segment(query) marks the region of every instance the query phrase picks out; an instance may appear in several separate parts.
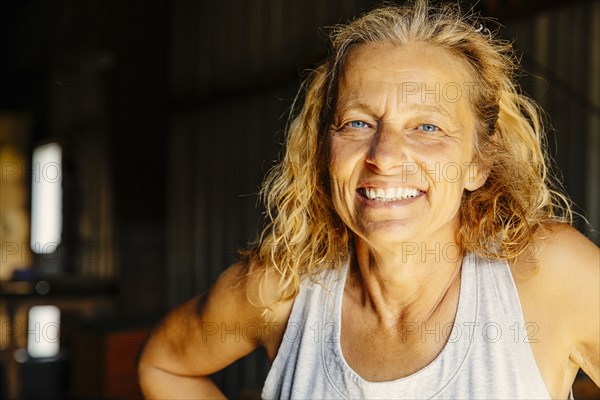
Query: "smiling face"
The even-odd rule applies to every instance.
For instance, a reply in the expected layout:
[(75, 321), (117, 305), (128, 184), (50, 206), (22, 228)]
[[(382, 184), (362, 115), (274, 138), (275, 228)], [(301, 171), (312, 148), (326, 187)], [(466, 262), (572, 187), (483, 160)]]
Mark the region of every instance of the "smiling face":
[(392, 245), (410, 241), (424, 243), (453, 241), (458, 227), (458, 213), (463, 190), (477, 190), (485, 181), (486, 174), (473, 163), (475, 130), (476, 123), (469, 100), (473, 87), (468, 70), (460, 61), (444, 50), (417, 44), (402, 46), (384, 43), (362, 45), (352, 50), (347, 59), (339, 84), (338, 100), (330, 132), (329, 168), (333, 203), (342, 220), (359, 238), (373, 245)]

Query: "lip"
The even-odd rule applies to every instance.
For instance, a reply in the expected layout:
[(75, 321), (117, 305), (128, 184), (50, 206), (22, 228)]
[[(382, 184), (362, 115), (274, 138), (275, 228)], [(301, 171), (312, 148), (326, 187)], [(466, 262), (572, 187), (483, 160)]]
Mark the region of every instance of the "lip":
[[(394, 201), (384, 201), (372, 200), (363, 195), (360, 189), (365, 188), (377, 187), (378, 188), (385, 188), (381, 186), (364, 186), (356, 190), (356, 195), (359, 201), (363, 204), (370, 208), (387, 209), (396, 208), (406, 206), (411, 204), (417, 201), (426, 195), (425, 191), (420, 191), (419, 195), (412, 197), (407, 198)], [(395, 186), (387, 186), (390, 187), (397, 187)]]
[(424, 194), (428, 193), (426, 189), (408, 182), (404, 181), (394, 181), (372, 180), (363, 180), (357, 185), (357, 189), (368, 189), (372, 188), (376, 189), (378, 188), (382, 189), (395, 188), (413, 188), (418, 190)]

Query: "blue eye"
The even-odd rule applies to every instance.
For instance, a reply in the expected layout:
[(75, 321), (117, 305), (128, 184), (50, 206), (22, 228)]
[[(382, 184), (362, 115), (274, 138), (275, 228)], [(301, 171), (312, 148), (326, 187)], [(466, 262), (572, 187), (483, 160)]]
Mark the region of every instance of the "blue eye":
[(350, 125), (352, 128), (359, 129), (366, 128), (367, 126), (367, 124), (365, 122), (357, 120), (358, 121), (352, 121), (351, 120)]
[(429, 132), (431, 133), (439, 131), (439, 127), (435, 126), (437, 125), (429, 124), (422, 124), (418, 126), (422, 131)]

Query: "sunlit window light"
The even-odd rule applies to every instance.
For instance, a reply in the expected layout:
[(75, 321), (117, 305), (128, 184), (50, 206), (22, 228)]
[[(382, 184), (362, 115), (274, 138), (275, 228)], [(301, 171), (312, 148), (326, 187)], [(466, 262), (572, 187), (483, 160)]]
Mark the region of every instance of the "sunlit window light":
[(58, 307), (50, 305), (44, 306), (34, 306), (30, 308), (28, 316), (29, 324), (27, 347), (27, 351), (30, 357), (39, 358), (55, 357), (59, 354), (60, 346), (60, 311)]
[(62, 155), (61, 148), (56, 142), (39, 146), (34, 150), (32, 160), (32, 204), (31, 227), (31, 249), (37, 254), (48, 254), (54, 252), (61, 240), (62, 226)]

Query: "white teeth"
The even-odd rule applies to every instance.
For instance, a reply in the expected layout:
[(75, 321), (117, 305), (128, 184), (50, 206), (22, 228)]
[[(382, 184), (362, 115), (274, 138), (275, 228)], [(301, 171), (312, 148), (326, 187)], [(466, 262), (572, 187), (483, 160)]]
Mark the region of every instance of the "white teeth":
[(412, 197), (418, 196), (420, 192), (417, 188), (389, 188), (385, 189), (381, 188), (365, 188), (364, 193), (366, 197), (372, 200), (383, 201), (395, 201)]

